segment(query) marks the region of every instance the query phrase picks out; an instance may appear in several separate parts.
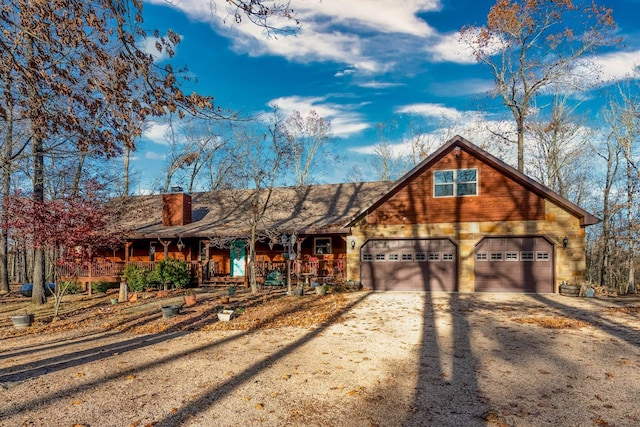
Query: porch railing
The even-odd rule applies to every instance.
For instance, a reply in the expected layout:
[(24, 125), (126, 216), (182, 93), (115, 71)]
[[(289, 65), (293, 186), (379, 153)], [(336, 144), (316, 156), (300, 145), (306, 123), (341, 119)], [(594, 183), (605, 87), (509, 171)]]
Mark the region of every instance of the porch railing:
[[(94, 277), (120, 279), (126, 267), (126, 262), (93, 262), (89, 264), (62, 264), (56, 266), (56, 273), (58, 278), (69, 278), (73, 277), (90, 278)], [(344, 260), (326, 260), (306, 261), (296, 260), (292, 262), (291, 272), (294, 277), (299, 274), (304, 277), (311, 278), (330, 278), (339, 279), (343, 277), (344, 267)], [(206, 281), (213, 277), (223, 274), (218, 263), (212, 260), (203, 264), (197, 261), (188, 261), (191, 277), (194, 279), (198, 278), (202, 281)], [(274, 270), (286, 273), (286, 261), (256, 261), (256, 275), (264, 277)], [(129, 263), (150, 271), (154, 269), (156, 262), (140, 261), (130, 261)]]

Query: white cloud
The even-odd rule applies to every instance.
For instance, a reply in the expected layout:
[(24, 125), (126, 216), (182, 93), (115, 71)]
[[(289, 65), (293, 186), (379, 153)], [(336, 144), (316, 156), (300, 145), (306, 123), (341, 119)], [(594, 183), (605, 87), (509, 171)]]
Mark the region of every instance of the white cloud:
[(433, 43), (428, 44), (425, 49), (431, 56), (432, 60), (436, 62), (451, 62), (463, 64), (474, 64), (476, 61), (473, 55), (471, 48), (460, 41), (460, 33), (457, 32), (439, 36), (438, 36)]
[(402, 106), (395, 109), (395, 112), (401, 114), (415, 114), (430, 118), (441, 118), (452, 121), (456, 121), (462, 118), (462, 113), (455, 108), (447, 107), (441, 104), (429, 103), (421, 103), (419, 104), (414, 104)]
[(633, 79), (640, 77), (640, 50), (628, 52), (614, 52), (598, 56), (592, 57), (591, 60), (595, 65), (599, 67), (604, 80), (610, 82)]
[(382, 89), (401, 86), (405, 85), (401, 83), (381, 82), (375, 82), (371, 81), (373, 82), (367, 82), (358, 84), (358, 86), (363, 88), (378, 89)]
[(146, 126), (142, 136), (147, 139), (155, 143), (160, 144), (166, 145), (167, 144), (165, 136), (169, 128), (169, 124), (165, 123), (155, 122), (149, 122)]
[(166, 157), (166, 155), (162, 153), (147, 151), (144, 156), (145, 159), (150, 160), (164, 160)]
[[(192, 19), (209, 23), (220, 33), (230, 38), (234, 49), (253, 56), (278, 55), (294, 61), (305, 63), (313, 61), (332, 61), (347, 65), (349, 71), (341, 71), (338, 76), (357, 71), (365, 73), (378, 73), (386, 71), (404, 57), (403, 51), (415, 53), (416, 46), (424, 46), (425, 39), (436, 36), (436, 32), (429, 24), (419, 17), (419, 13), (439, 11), (442, 7), (441, 0), (348, 0), (292, 0), (290, 4), (303, 28), (293, 37), (265, 37), (265, 29), (244, 20), (235, 24), (234, 11), (224, 1), (198, 0), (182, 0), (168, 4), (181, 10)], [(270, 24), (286, 26), (292, 25), (290, 21), (274, 19)], [(153, 4), (167, 5), (167, 0), (146, 0)]]
[[(470, 78), (468, 79), (454, 81), (452, 80), (432, 83), (429, 88), (431, 93), (437, 96), (444, 97), (454, 97), (481, 94), (491, 92), (494, 88), (494, 82), (489, 79)], [(488, 69), (485, 75), (490, 76)]]
[(334, 135), (340, 137), (346, 137), (361, 132), (371, 126), (364, 120), (364, 116), (356, 111), (361, 105), (338, 104), (328, 102), (326, 97), (308, 97), (291, 96), (277, 98), (269, 101), (268, 105), (276, 105), (286, 117), (295, 111), (299, 111), (301, 115), (306, 116), (312, 109), (320, 116), (331, 121), (331, 128)]

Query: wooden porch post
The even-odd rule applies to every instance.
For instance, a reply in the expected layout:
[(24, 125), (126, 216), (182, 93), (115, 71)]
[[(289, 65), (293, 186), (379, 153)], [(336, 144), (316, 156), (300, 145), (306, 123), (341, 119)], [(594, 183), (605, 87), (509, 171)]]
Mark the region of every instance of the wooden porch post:
[(158, 237), (158, 241), (162, 244), (163, 248), (163, 256), (165, 260), (168, 259), (168, 249), (171, 242), (171, 240), (164, 241), (162, 240)]

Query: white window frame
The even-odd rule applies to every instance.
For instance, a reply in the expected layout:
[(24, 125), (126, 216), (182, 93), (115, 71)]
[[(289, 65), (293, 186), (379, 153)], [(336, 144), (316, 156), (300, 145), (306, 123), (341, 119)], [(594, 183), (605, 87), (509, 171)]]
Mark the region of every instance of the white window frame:
[(426, 253), (422, 252), (417, 252), (419, 253), (415, 253), (414, 258), (416, 262), (424, 262), (427, 260), (427, 256)]
[[(454, 197), (459, 197), (476, 196), (479, 194), (478, 177), (478, 168), (468, 168), (466, 169), (459, 169), (437, 170), (433, 171), (433, 198)], [(459, 172), (465, 172), (468, 171), (475, 171), (475, 181), (467, 181), (459, 182), (458, 179)], [(468, 185), (470, 184), (474, 185), (475, 189), (474, 193), (466, 194), (459, 194), (458, 185)], [(452, 181), (448, 181), (438, 182), (437, 176), (446, 174), (447, 173), (452, 173)], [(446, 194), (438, 195), (437, 194), (436, 188), (451, 188), (451, 191), (446, 191)]]
[(522, 261), (531, 262), (535, 260), (534, 253), (533, 251), (521, 251), (520, 256), (520, 260)]
[(390, 261), (396, 262), (400, 260), (400, 257), (398, 253), (390, 253), (387, 258), (389, 262)]
[(433, 262), (437, 262), (441, 260), (440, 253), (438, 252), (429, 252), (428, 255), (428, 261)]
[(484, 262), (488, 261), (488, 253), (486, 252), (480, 252), (476, 253), (476, 258), (475, 256), (476, 261), (480, 261)]
[(504, 256), (502, 251), (497, 251), (493, 252), (490, 252), (490, 261), (495, 262), (500, 262), (504, 261)]
[(549, 252), (543, 251), (539, 251), (537, 252), (536, 253), (536, 261), (541, 261), (545, 262), (550, 261), (550, 256)]
[(374, 259), (376, 261), (385, 261), (386, 259), (386, 257), (384, 253), (376, 253)]
[(365, 262), (372, 262), (373, 260), (373, 255), (370, 253), (362, 253), (362, 261)]
[(517, 251), (506, 251), (504, 255), (505, 262), (506, 261), (512, 262), (516, 261), (519, 261), (519, 252)]
[(442, 253), (442, 261), (449, 261), (449, 262), (454, 260), (454, 255), (451, 253)]
[(406, 262), (407, 261), (413, 261), (413, 254), (411, 253), (402, 253), (401, 259)]

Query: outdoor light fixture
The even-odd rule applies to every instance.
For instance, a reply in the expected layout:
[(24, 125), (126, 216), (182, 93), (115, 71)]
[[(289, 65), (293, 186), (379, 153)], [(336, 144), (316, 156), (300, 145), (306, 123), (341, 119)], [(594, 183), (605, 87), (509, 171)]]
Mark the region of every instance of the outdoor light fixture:
[(182, 251), (185, 247), (185, 245), (182, 241), (180, 236), (179, 239), (177, 243), (177, 247), (182, 253)]
[(454, 149), (454, 155), (456, 158), (460, 155), (461, 149), (459, 146), (456, 146)]
[(274, 241), (272, 240), (270, 240), (268, 244), (268, 245), (271, 251), (272, 250), (273, 250), (274, 245)]
[(355, 243), (356, 245), (355, 239), (352, 239), (351, 242), (351, 248), (352, 250), (355, 249)]
[(569, 241), (568, 237), (566, 236), (565, 236), (562, 241), (563, 250), (564, 249), (566, 249), (568, 245)]

